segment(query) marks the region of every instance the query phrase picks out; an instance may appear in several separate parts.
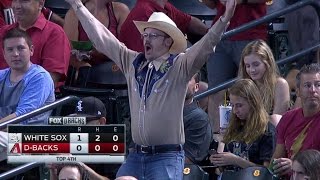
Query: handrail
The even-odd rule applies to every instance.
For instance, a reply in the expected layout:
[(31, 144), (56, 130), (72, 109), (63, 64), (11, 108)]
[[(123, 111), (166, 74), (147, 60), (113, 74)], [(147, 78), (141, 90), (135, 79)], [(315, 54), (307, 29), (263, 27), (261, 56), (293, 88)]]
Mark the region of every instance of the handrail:
[(206, 91), (195, 96), (194, 95), (194, 100), (198, 100), (208, 96), (212, 94), (220, 91), (231, 86), (238, 78), (235, 78), (231, 79), (214, 87), (209, 89)]
[[(240, 26), (223, 34), (222, 39), (224, 39), (232, 36), (236, 34), (247, 30), (251, 28), (270, 21), (273, 19), (285, 14), (303, 7), (309, 5), (313, 6), (315, 8), (318, 15), (320, 22), (320, 3), (317, 2), (317, 0), (304, 0), (306, 1), (301, 1), (287, 7), (279, 11), (274, 12), (259, 19), (250, 22)], [(212, 94), (220, 91), (231, 86), (237, 79), (238, 78), (233, 78), (207, 90), (207, 91), (204, 92), (195, 96), (194, 99), (197, 100), (208, 96)], [(301, 51), (290, 56), (277, 61), (277, 64), (280, 65), (285, 64), (291, 62), (313, 50), (318, 49), (320, 44), (316, 45)]]
[[(195, 96), (194, 99), (197, 100), (201, 99), (208, 96), (212, 94), (220, 91), (231, 86), (238, 78), (233, 78), (212, 88), (211, 88), (208, 90)], [(277, 61), (276, 62), (278, 66), (281, 65), (295, 61), (298, 58), (303, 56), (316, 49), (320, 48), (320, 43), (318, 44), (313, 46), (309, 48), (303, 50), (288, 57), (281, 59)]]
[(269, 22), (274, 19), (278, 17), (293, 11), (303, 7), (309, 5), (313, 6), (315, 8), (318, 15), (320, 18), (320, 5), (317, 1), (319, 0), (304, 0), (306, 1), (301, 1), (282, 9), (283, 10), (276, 11), (261, 18), (247, 23), (242, 25), (223, 34), (222, 39), (224, 39), (232, 36), (238, 33), (242, 32), (259, 25), (264, 23)]
[(308, 54), (310, 52), (316, 50), (320, 48), (320, 43), (318, 44), (303, 50), (290, 56), (284, 58), (277, 61), (276, 60), (277, 65), (281, 65), (286, 64), (291, 62), (295, 62), (293, 61), (296, 60), (296, 59)]
[[(71, 102), (77, 101), (80, 99), (76, 96), (69, 96), (62, 98), (52, 103), (35, 110), (23, 115), (5, 122), (0, 124), (0, 129), (4, 129), (6, 128), (8, 124), (14, 124), (19, 123), (25, 120), (53, 109), (57, 107)], [(8, 171), (1, 174), (0, 175), (0, 179), (8, 179), (16, 176), (31, 169), (39, 166), (43, 164), (35, 162), (34, 162), (26, 164), (25, 164)]]
[(17, 167), (1, 174), (0, 175), (0, 179), (7, 179), (12, 178), (22, 173), (32, 169), (41, 165), (42, 165), (41, 163), (33, 162), (32, 163), (28, 163)]
[(16, 124), (21, 122), (25, 120), (53, 109), (61, 105), (62, 105), (79, 100), (80, 99), (76, 96), (67, 96), (52, 103), (42, 107), (30, 112), (15, 118), (7, 121), (0, 124), (0, 130), (4, 129), (6, 128), (8, 124)]

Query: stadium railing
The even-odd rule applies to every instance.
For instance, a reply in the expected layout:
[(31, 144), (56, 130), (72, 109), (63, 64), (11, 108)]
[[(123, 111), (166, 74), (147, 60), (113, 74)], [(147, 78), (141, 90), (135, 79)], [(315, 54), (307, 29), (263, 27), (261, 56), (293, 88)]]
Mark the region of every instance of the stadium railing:
[[(310, 5), (316, 9), (319, 18), (320, 16), (320, 3), (315, 0), (304, 0), (306, 1), (301, 1), (291, 5), (281, 10), (272, 13), (254, 21), (245, 24), (235, 29), (229, 31), (225, 33), (222, 37), (222, 39), (224, 39), (232, 36), (238, 33), (242, 32), (259, 25), (269, 22), (274, 19), (283, 15), (284, 15), (301, 8)], [(206, 91), (196, 96), (195, 97), (196, 100), (206, 97), (210, 95), (218, 92), (231, 86), (231, 85), (238, 79), (234, 78), (220, 84), (214, 87), (208, 87), (210, 88)], [(304, 50), (280, 60), (277, 61), (278, 66), (281, 65), (294, 62), (299, 58), (320, 47), (320, 43), (316, 45), (308, 48)]]
[[(76, 96), (68, 96), (63, 98), (62, 98), (52, 103), (47, 105), (28, 113), (18, 117), (5, 122), (0, 124), (0, 130), (6, 129), (8, 124), (16, 124), (21, 122), (25, 120), (43, 113), (47, 111), (52, 110), (61, 106), (65, 104), (67, 104), (78, 101), (80, 99)], [(34, 163), (28, 163), (17, 167), (1, 174), (0, 175), (0, 179), (7, 179), (12, 178), (29, 170), (40, 166), (44, 164), (40, 163), (32, 162)]]

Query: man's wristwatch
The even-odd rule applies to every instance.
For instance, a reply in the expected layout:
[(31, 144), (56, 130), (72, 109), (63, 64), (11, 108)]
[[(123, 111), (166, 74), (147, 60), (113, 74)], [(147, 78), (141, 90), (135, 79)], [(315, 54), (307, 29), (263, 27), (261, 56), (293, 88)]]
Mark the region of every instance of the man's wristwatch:
[(220, 18), (221, 22), (226, 23), (229, 21), (225, 20), (225, 16), (221, 16)]

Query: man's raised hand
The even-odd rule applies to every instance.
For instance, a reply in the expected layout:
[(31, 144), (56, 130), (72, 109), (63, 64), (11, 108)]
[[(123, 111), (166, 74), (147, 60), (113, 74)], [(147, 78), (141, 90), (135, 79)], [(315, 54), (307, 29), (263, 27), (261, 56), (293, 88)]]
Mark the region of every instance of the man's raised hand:
[(222, 4), (225, 4), (226, 8), (225, 12), (222, 18), (223, 18), (223, 21), (226, 22), (230, 21), (230, 20), (232, 17), (234, 13), (237, 3), (237, 1), (235, 0), (220, 0), (225, 2)]

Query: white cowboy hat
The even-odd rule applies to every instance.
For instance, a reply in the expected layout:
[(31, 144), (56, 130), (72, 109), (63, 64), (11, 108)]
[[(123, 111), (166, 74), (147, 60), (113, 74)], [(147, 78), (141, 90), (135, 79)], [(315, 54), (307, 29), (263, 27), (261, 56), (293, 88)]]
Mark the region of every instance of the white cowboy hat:
[(178, 54), (185, 51), (187, 47), (187, 42), (185, 37), (183, 33), (177, 27), (175, 23), (165, 14), (161, 12), (154, 12), (149, 18), (147, 22), (143, 21), (134, 21), (135, 24), (141, 34), (144, 33), (145, 28), (153, 28), (162, 31), (168, 35), (173, 39), (173, 43), (170, 49), (169, 50), (170, 53), (174, 54)]

